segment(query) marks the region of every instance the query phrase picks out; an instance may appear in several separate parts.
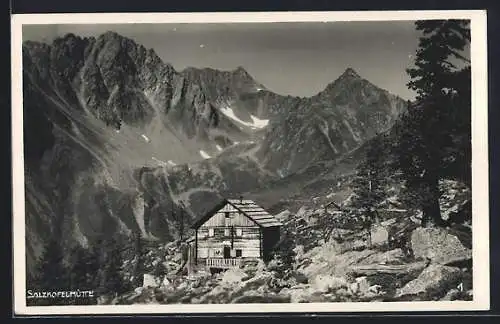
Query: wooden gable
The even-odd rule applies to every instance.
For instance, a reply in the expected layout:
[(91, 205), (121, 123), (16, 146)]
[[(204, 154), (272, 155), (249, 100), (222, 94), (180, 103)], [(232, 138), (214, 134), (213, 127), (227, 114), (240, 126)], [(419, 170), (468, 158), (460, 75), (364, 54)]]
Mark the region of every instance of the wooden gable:
[(200, 228), (213, 227), (224, 227), (228, 226), (249, 227), (258, 227), (258, 225), (252, 220), (242, 212), (233, 206), (232, 204), (228, 202), (221, 208), (217, 211), (208, 219), (200, 225)]
[(261, 207), (251, 200), (246, 200), (224, 199), (210, 211), (196, 220), (192, 226), (192, 228), (197, 229), (203, 226), (205, 227), (228, 226), (254, 226), (256, 225), (262, 228), (281, 226), (282, 224), (275, 217), (271, 215)]

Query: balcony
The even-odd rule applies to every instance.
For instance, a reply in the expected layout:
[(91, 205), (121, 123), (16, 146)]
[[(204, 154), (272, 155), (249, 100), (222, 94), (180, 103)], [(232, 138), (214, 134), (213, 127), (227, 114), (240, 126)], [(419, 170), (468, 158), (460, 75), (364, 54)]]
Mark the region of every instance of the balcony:
[(206, 261), (206, 265), (209, 269), (210, 267), (215, 268), (219, 268), (224, 269), (228, 268), (239, 267), (241, 263), (241, 259), (235, 258), (207, 258)]

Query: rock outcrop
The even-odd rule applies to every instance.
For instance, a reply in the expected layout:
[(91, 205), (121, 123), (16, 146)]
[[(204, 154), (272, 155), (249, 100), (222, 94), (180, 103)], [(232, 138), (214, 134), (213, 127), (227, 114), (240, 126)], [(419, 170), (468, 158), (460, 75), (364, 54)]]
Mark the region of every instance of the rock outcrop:
[(449, 230), (441, 228), (419, 228), (414, 230), (411, 236), (411, 246), (415, 257), (430, 259), (431, 262), (444, 265), (468, 261), (472, 259), (472, 250), (463, 245), (456, 235), (452, 234)]
[(435, 264), (428, 267), (415, 279), (409, 282), (403, 287), (397, 291), (395, 297), (401, 299), (408, 299), (421, 298), (421, 300), (427, 300), (435, 298), (443, 298), (449, 289), (458, 285), (461, 277), (461, 272), (459, 268)]

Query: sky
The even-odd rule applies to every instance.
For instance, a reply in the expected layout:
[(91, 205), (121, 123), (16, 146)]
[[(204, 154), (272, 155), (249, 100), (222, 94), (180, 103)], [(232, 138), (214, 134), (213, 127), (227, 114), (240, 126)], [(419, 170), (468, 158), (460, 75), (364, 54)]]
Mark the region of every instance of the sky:
[(405, 70), (413, 61), (420, 34), (415, 28), (413, 21), (382, 21), (378, 22), (327, 22), (261, 23), (163, 24), (136, 24), (104, 25), (100, 24), (76, 25), (25, 25), (23, 29), (23, 39), (50, 42), (55, 38), (70, 33), (82, 36), (97, 36), (110, 30), (132, 39), (148, 48), (153, 48), (164, 61), (170, 63), (179, 71), (187, 67), (209, 67), (222, 70), (232, 70), (240, 66), (244, 67), (257, 81), (263, 84), (270, 90), (283, 95), (311, 96), (321, 91), (347, 68), (351, 67), (362, 77), (382, 88), (405, 99), (414, 99), (415, 93), (407, 88), (406, 84), (409, 80)]

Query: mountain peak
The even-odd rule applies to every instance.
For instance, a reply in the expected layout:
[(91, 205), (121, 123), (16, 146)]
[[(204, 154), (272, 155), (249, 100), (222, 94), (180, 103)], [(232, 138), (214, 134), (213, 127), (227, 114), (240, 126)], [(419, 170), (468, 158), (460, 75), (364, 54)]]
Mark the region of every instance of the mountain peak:
[(360, 76), (353, 68), (349, 67), (348, 66), (341, 76), (345, 77), (349, 77), (360, 78)]
[(233, 70), (234, 75), (235, 74), (244, 75), (249, 75), (249, 74), (242, 66), (238, 66), (237, 68)]
[(335, 92), (339, 90), (337, 89), (343, 88), (347, 85), (346, 84), (356, 83), (362, 80), (361, 76), (352, 68), (351, 67), (347, 67), (345, 71), (334, 81), (328, 84), (325, 89), (321, 92), (320, 93), (324, 94), (328, 94), (333, 91)]
[(118, 39), (123, 38), (123, 36), (114, 31), (109, 30), (100, 35), (101, 38), (108, 39)]

